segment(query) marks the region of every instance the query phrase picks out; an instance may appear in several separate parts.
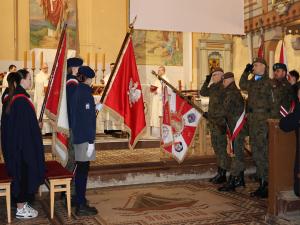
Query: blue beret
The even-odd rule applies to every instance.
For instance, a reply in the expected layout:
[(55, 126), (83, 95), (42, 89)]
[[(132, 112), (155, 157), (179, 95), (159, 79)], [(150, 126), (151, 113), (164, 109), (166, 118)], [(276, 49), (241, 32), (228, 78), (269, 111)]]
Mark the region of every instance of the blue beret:
[(287, 68), (285, 64), (281, 63), (275, 63), (273, 66), (273, 71), (276, 71), (278, 69), (282, 69), (287, 72)]
[(67, 65), (68, 69), (70, 67), (77, 67), (82, 66), (83, 62), (84, 61), (80, 58), (74, 57), (73, 58), (69, 58), (67, 61)]
[(95, 73), (93, 69), (92, 69), (88, 66), (81, 66), (80, 68), (79, 66), (78, 74), (80, 74), (84, 75), (89, 78), (93, 78), (95, 77)]

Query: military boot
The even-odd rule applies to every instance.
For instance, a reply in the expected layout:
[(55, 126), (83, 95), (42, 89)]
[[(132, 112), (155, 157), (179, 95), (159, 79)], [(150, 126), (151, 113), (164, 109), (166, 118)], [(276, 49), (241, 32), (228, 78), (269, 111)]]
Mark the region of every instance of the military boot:
[(241, 187), (241, 186), (245, 187), (244, 172), (245, 171), (241, 171), (239, 175), (236, 177), (235, 182), (235, 187)]
[(226, 182), (226, 170), (219, 167), (218, 166), (218, 171), (216, 175), (212, 178), (209, 181), (214, 184), (220, 184)]
[(262, 179), (260, 179), (260, 185), (256, 191), (250, 193), (251, 198), (252, 197), (267, 198), (268, 196), (268, 182), (266, 180)]
[(230, 174), (229, 178), (225, 184), (219, 188), (218, 187), (218, 191), (225, 192), (235, 191), (235, 181), (236, 177), (231, 175)]

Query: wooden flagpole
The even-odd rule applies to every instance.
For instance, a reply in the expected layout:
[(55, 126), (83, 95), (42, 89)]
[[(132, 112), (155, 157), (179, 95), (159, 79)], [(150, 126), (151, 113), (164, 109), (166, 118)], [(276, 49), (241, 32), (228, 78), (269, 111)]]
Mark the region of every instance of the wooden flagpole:
[(50, 89), (51, 86), (53, 81), (54, 75), (55, 69), (56, 71), (56, 67), (58, 60), (58, 58), (63, 41), (64, 36), (66, 31), (67, 26), (67, 22), (66, 24), (65, 22), (61, 33), (60, 39), (57, 50), (53, 66), (51, 72), (50, 78), (49, 79), (47, 88), (44, 99), (39, 118), (39, 122), (41, 122), (43, 121), (43, 117), (45, 110), (46, 103), (49, 95)]
[(202, 114), (205, 112), (198, 106), (185, 96), (173, 86), (168, 82), (160, 76), (153, 70), (152, 69), (152, 74), (156, 76), (159, 80), (163, 82), (169, 87), (177, 94), (182, 98), (185, 100), (191, 105), (199, 112)]
[[(135, 23), (137, 17), (135, 17), (133, 21), (129, 26), (129, 30), (126, 34), (116, 60), (115, 63), (115, 65), (112, 71), (103, 91), (103, 93), (101, 97), (100, 102), (102, 104), (110, 86), (110, 84), (115, 74), (116, 70), (119, 66), (120, 60), (127, 42), (133, 32), (134, 27), (134, 23)], [(99, 112), (97, 109), (96, 112), (96, 116), (97, 118)]]

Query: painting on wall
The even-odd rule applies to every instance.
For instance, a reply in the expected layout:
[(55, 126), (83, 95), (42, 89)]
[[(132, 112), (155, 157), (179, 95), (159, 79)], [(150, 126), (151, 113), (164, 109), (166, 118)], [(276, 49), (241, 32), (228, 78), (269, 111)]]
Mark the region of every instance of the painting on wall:
[(183, 33), (181, 32), (157, 31), (141, 30), (135, 30), (133, 36), (133, 42), (135, 53), (136, 60), (138, 65), (154, 65), (177, 66), (183, 66)]
[(221, 64), (221, 61), (222, 57), (220, 53), (218, 52), (211, 52), (213, 53), (209, 54), (208, 58), (208, 62), (209, 68), (210, 73), (212, 73), (214, 69), (218, 67), (223, 67), (219, 64)]
[(68, 22), (69, 45), (69, 49), (76, 49), (77, 32), (77, 0), (30, 0), (30, 49), (37, 48), (57, 48), (60, 34), (64, 21)]

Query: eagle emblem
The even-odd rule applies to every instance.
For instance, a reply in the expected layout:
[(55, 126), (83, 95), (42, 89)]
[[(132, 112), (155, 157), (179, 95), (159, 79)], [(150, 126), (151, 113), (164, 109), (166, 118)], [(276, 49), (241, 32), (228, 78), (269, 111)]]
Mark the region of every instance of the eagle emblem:
[(140, 100), (141, 95), (141, 91), (142, 90), (138, 89), (138, 82), (133, 82), (132, 78), (131, 77), (129, 84), (129, 89), (127, 93), (128, 94), (130, 107), (132, 107), (134, 103), (138, 102), (139, 98)]

